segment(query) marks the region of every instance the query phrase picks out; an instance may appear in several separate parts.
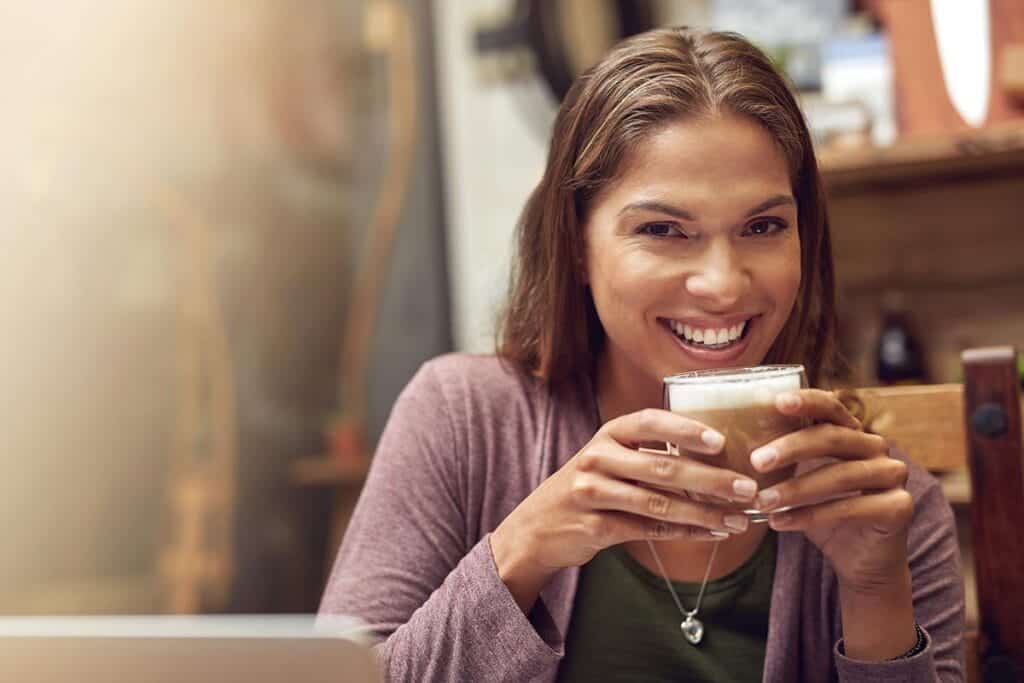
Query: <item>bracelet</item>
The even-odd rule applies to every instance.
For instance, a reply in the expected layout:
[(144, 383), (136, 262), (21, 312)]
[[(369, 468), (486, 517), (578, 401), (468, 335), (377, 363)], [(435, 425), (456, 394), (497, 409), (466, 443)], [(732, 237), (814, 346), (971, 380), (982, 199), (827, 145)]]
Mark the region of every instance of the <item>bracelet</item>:
[[(885, 661), (897, 661), (913, 657), (919, 654), (925, 650), (927, 643), (926, 637), (922, 628), (915, 622), (915, 629), (917, 640), (914, 646), (904, 654)], [(839, 654), (846, 656), (844, 640), (840, 640), (837, 647)]]
[(915, 622), (915, 628), (917, 640), (915, 645), (912, 648), (902, 655), (894, 658), (888, 661), (894, 661), (913, 657), (919, 654), (925, 650), (927, 642), (923, 629)]

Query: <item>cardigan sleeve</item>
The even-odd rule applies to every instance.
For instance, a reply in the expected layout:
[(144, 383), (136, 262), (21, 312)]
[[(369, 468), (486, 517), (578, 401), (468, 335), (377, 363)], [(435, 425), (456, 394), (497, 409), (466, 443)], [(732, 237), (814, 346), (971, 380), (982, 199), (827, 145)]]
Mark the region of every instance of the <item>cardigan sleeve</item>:
[(379, 665), (388, 681), (527, 681), (550, 672), (564, 654), (561, 637), (541, 603), (528, 617), (524, 615), (499, 577), (490, 546), (490, 534), (471, 544), (467, 530), (468, 502), (465, 459), (474, 455), (462, 451), (468, 441), (455, 433), (451, 411), (464, 402), (446, 397), (435, 362), (424, 365), (399, 397), (380, 440), (369, 475), (354, 512), (320, 606), (320, 615), (345, 614), (363, 619), (381, 641), (376, 647)]
[(834, 652), (840, 681), (852, 683), (882, 682), (961, 683), (965, 680), (963, 642), (965, 622), (965, 605), (963, 576), (953, 513), (938, 484), (933, 480), (915, 502), (915, 513), (908, 540), (908, 556), (912, 579), (913, 601), (915, 617), (926, 636), (926, 648), (916, 656), (887, 662), (873, 663), (855, 661), (841, 654), (841, 643), (837, 643)]

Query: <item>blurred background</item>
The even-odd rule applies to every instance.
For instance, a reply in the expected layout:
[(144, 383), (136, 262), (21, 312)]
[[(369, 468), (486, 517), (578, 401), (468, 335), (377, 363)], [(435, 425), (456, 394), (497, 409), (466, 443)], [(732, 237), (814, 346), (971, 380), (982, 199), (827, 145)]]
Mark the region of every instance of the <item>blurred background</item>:
[[(244, 3), (190, 0), (66, 0), (58, 7), (6, 2), (0, 5), (3, 99), (0, 121), (3, 228), (0, 237), (2, 456), (0, 614), (312, 612), (392, 401), (424, 360), (451, 350), (491, 352), (496, 312), (505, 295), (515, 219), (542, 170), (554, 111), (573, 77), (625, 35), (672, 23), (740, 31), (773, 55), (797, 88), (817, 144), (830, 200), (844, 346), (854, 385), (959, 381), (959, 350), (998, 342), (1024, 346), (1024, 236), (1018, 215), (1024, 183), (1024, 5), (1016, 0), (625, 0), (254, 0)], [(961, 506), (970, 496), (951, 484), (950, 500)]]

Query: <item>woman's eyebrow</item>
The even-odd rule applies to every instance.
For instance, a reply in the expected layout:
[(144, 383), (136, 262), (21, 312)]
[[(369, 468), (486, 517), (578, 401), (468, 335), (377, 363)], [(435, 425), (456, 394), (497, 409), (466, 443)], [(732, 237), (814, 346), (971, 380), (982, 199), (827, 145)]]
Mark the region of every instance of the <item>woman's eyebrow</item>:
[[(619, 216), (635, 210), (645, 210), (658, 212), (673, 216), (683, 220), (696, 221), (695, 215), (684, 209), (657, 200), (641, 200), (626, 205), (619, 212)], [(795, 205), (795, 199), (790, 195), (780, 195), (773, 196), (758, 204), (746, 213), (747, 218), (776, 207), (786, 205)]]
[(795, 199), (790, 195), (783, 195), (779, 194), (772, 197), (757, 205), (747, 212), (746, 217), (752, 217), (760, 213), (779, 206), (788, 205), (795, 206)]
[(621, 209), (618, 214), (620, 216), (635, 210), (645, 210), (658, 212), (673, 216), (683, 220), (696, 221), (696, 217), (691, 213), (685, 210), (663, 202), (651, 200), (642, 200), (628, 204)]

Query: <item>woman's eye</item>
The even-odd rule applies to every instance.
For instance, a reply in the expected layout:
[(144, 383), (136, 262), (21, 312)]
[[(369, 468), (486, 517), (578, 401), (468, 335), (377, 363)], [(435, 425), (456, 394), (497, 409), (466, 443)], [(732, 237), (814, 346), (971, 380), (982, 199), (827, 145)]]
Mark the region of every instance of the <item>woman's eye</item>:
[(771, 235), (785, 230), (788, 226), (785, 222), (777, 219), (760, 219), (749, 224), (747, 228), (748, 233), (756, 236), (763, 235)]
[(685, 237), (677, 227), (671, 223), (649, 223), (643, 225), (640, 229), (640, 233), (658, 237), (680, 236)]

